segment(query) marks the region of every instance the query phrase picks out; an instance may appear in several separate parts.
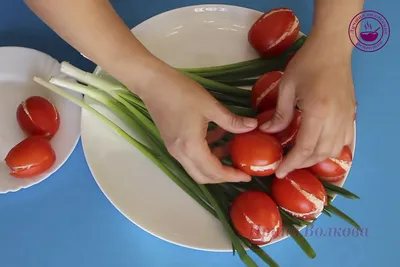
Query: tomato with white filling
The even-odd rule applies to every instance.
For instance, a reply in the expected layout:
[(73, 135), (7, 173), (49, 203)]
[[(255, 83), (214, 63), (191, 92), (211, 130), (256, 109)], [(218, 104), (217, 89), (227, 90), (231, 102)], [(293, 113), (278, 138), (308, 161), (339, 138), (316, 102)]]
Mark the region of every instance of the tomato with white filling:
[(282, 220), (276, 203), (264, 192), (251, 190), (242, 193), (237, 197), (236, 197), (232, 203), (230, 211), (230, 216), (233, 224), (237, 232), (254, 244), (260, 245), (268, 243), (280, 234), (282, 230)]
[(274, 177), (271, 183), (271, 197), (277, 204), (279, 206), (293, 216), (307, 220), (311, 220), (316, 218), (321, 213), (324, 208), (324, 206), (328, 204), (328, 197), (325, 189), (320, 180), (307, 170), (303, 169), (299, 169), (291, 172), (285, 177), (281, 179)]
[(6, 164), (11, 170), (10, 176), (11, 175), (17, 178), (31, 178), (36, 176), (46, 171), (53, 166), (56, 160), (56, 155), (50, 143), (47, 139), (36, 136), (32, 136), (34, 137), (29, 137), (18, 144), (11, 149), (5, 159)]

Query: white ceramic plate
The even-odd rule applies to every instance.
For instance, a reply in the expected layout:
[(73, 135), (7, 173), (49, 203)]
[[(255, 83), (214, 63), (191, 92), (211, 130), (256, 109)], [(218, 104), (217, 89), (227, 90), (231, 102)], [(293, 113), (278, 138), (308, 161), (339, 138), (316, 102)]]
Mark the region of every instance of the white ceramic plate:
[[(93, 116), (83, 110), (82, 121), (82, 141), (87, 161), (94, 177), (103, 192), (118, 210), (134, 223), (146, 231), (160, 238), (179, 245), (202, 250), (215, 251), (231, 251), (231, 244), (219, 221), (212, 217), (201, 207), (172, 182), (149, 160), (124, 140), (110, 130)], [(168, 63), (176, 67), (198, 67), (225, 64), (258, 57), (247, 41), (247, 33), (252, 24), (262, 13), (245, 8), (222, 5), (202, 5), (182, 8), (170, 11), (156, 16), (140, 24), (132, 30), (137, 37), (152, 53)], [(105, 109), (86, 98), (86, 101), (108, 117), (123, 126), (120, 122)]]
[[(33, 81), (33, 76), (39, 76), (48, 79), (52, 76), (60, 76), (60, 64), (53, 58), (41, 52), (32, 49), (20, 47), (0, 47), (0, 115), (0, 193), (15, 192), (22, 188), (27, 188), (44, 180), (61, 167), (73, 151), (76, 145), (80, 135), (81, 109), (77, 106), (61, 97), (42, 87)], [(18, 125), (16, 118), (16, 111), (19, 104), (27, 98), (34, 95), (39, 95), (47, 98), (55, 105), (59, 112), (60, 118), (60, 128), (58, 132), (51, 142), (57, 158), (53, 166), (45, 172), (33, 178), (25, 179), (21, 179), (15, 178), (9, 175), (10, 171), (4, 161), (5, 157), (12, 148), (26, 137)]]

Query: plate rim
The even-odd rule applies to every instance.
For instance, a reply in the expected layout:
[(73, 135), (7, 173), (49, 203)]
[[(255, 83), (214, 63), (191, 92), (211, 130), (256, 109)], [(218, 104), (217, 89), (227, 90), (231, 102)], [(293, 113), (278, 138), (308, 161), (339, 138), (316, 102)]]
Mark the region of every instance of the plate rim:
[[(75, 150), (78, 144), (81, 137), (82, 110), (81, 108), (78, 108), (78, 114), (77, 119), (79, 119), (79, 124), (78, 135), (74, 138), (73, 144), (67, 152), (67, 156), (60, 162), (55, 169), (47, 174), (47, 175), (40, 179), (31, 183), (14, 188), (10, 188), (5, 190), (0, 190), (0, 194), (4, 195), (11, 193), (16, 193), (34, 186), (44, 181), (52, 176), (57, 172), (64, 166), (71, 156)], [(0, 46), (0, 54), (4, 50), (8, 50), (26, 51), (33, 54), (36, 54), (42, 57), (45, 57), (51, 60), (55, 63), (57, 63), (57, 67), (60, 68), (61, 66), (60, 62), (56, 59), (50, 55), (42, 51), (29, 47), (18, 46), (12, 45), (6, 45), (4, 46)]]
[[(98, 181), (93, 174), (92, 168), (87, 159), (87, 164), (92, 175), (96, 183), (104, 195), (117, 210), (127, 219), (137, 227), (155, 237), (165, 241), (168, 243), (187, 248), (195, 250), (213, 252), (232, 252), (232, 248), (222, 249), (213, 249), (201, 248), (179, 243), (168, 239), (162, 236), (157, 235), (153, 233), (149, 230), (140, 225), (135, 222), (124, 213), (118, 205), (113, 202), (103, 189), (101, 185)], [(170, 13), (178, 12), (181, 10), (198, 8), (203, 7), (223, 7), (236, 9), (253, 13), (260, 15), (264, 14), (259, 10), (235, 5), (223, 4), (200, 4), (196, 5), (191, 5), (183, 6), (173, 9), (168, 9), (162, 12), (148, 18), (139, 23), (129, 30), (133, 33), (136, 30), (143, 26), (150, 21), (154, 19), (159, 18)], [(356, 143), (357, 137), (356, 132), (356, 120), (353, 124), (354, 128), (354, 136), (351, 148), (353, 159), (354, 160), (356, 149)], [(264, 248), (285, 240), (291, 236), (287, 234), (287, 235), (277, 238), (268, 243), (259, 247)], [(340, 184), (339, 187), (344, 187), (353, 166), (351, 166), (349, 170), (346, 174), (343, 180), (334, 184), (336, 185)], [(101, 69), (101, 67), (96, 64), (96, 67), (92, 73), (97, 74)], [(82, 137), (82, 145), (84, 154), (86, 159), (85, 143)], [(299, 232), (303, 230), (308, 226), (298, 227)], [(332, 200), (332, 202), (336, 200), (337, 195), (335, 195)], [(89, 60), (89, 58), (82, 54), (80, 54), (84, 57)], [(317, 220), (322, 214), (322, 213), (317, 216)], [(82, 112), (82, 119), (83, 117), (85, 112)], [(81, 122), (83, 124), (83, 118)], [(245, 250), (248, 250), (247, 246)], [(83, 128), (81, 126), (81, 131)]]

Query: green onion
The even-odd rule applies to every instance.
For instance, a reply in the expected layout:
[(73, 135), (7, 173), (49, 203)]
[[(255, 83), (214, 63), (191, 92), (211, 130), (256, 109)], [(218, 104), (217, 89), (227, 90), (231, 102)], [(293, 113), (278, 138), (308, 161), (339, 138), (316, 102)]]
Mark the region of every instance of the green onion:
[(210, 94), (220, 102), (227, 106), (236, 106), (249, 109), (250, 107), (251, 109), (251, 102), (249, 97), (240, 97), (229, 95), (222, 93), (217, 92), (209, 91)]
[(309, 258), (314, 258), (316, 257), (316, 253), (314, 250), (305, 238), (297, 229), (291, 222), (291, 218), (290, 217), (287, 213), (283, 212), (281, 213), (284, 226), (284, 227), (287, 231), (289, 235), (290, 235), (305, 253)]
[(323, 185), (325, 188), (330, 190), (330, 191), (340, 195), (347, 198), (352, 199), (360, 199), (360, 197), (349, 191), (344, 188), (340, 187), (325, 181), (321, 180), (320, 180)]
[(250, 79), (246, 78), (244, 79), (235, 79), (231, 80), (227, 79), (228, 80), (220, 79), (214, 79), (215, 81), (226, 84), (226, 85), (237, 86), (252, 86), (256, 83), (258, 79)]
[(295, 52), (301, 48), (305, 41), (307, 37), (303, 35), (295, 41), (289, 49), (281, 56), (274, 57), (268, 58), (257, 58), (245, 61), (229, 64), (217, 66), (197, 68), (179, 68), (180, 71), (194, 73), (198, 74), (211, 73), (223, 72), (248, 66), (252, 66), (261, 62), (272, 61), (279, 59), (286, 58), (286, 56), (291, 54)]
[(220, 93), (224, 93), (233, 96), (250, 97), (251, 95), (251, 91), (249, 90), (244, 89), (224, 84), (205, 78), (192, 73), (182, 71), (180, 72), (193, 80), (197, 82), (206, 88), (210, 91), (218, 92)]
[(328, 211), (324, 209), (322, 212), (324, 214), (330, 217), (332, 217), (332, 216)]
[[(286, 64), (285, 60), (279, 59), (281, 60), (265, 60), (255, 63), (252, 65), (247, 65), (239, 68), (227, 70), (209, 72), (205, 72), (199, 73), (197, 75), (214, 80), (223, 79), (229, 79), (227, 78), (235, 79), (242, 78), (240, 79), (249, 78), (253, 78), (261, 75), (268, 72), (275, 71), (283, 71)], [(288, 58), (283, 58), (286, 59)]]
[(305, 253), (308, 257), (312, 259), (316, 257), (316, 252), (302, 234), (297, 229), (297, 228), (289, 223), (285, 224), (284, 225), (285, 230), (286, 229), (289, 234), (295, 241), (299, 246)]
[(329, 213), (337, 215), (340, 218), (352, 225), (359, 230), (361, 230), (361, 228), (358, 223), (357, 223), (351, 218), (343, 212), (341, 211), (337, 208), (331, 204), (327, 206), (325, 206), (325, 208)]

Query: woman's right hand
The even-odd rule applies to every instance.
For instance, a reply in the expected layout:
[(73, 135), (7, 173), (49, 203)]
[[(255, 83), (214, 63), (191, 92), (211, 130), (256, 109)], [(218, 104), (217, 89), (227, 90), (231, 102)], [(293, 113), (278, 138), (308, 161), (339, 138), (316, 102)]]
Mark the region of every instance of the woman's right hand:
[[(222, 165), (218, 157), (210, 149), (208, 144), (220, 139), (225, 132), (242, 133), (250, 131), (257, 127), (257, 121), (252, 118), (239, 117), (228, 110), (200, 85), (165, 64), (158, 62), (152, 68), (154, 74), (149, 76), (150, 78), (138, 88), (137, 84), (132, 84), (132, 87), (136, 87), (135, 91), (144, 102), (161, 135), (168, 150), (173, 157), (177, 159), (192, 178), (199, 184), (230, 182), (241, 182), (250, 181), (250, 176), (234, 168)], [(207, 134), (208, 122), (215, 122), (220, 128)]]

